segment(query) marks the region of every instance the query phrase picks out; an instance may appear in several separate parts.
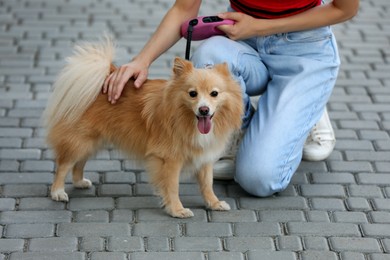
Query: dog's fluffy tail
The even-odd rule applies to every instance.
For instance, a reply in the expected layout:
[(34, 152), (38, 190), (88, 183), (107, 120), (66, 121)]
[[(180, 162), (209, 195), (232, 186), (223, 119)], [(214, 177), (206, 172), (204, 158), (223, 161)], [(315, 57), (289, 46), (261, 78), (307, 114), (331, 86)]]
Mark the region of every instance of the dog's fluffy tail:
[(49, 129), (61, 120), (66, 120), (71, 123), (78, 119), (92, 103), (96, 98), (102, 89), (103, 84), (110, 71), (112, 61), (114, 57), (115, 47), (112, 40), (109, 36), (105, 36), (99, 43), (83, 43), (79, 44), (74, 47), (74, 55), (67, 58), (67, 64), (60, 73), (53, 86), (53, 91), (43, 115), (44, 124)]

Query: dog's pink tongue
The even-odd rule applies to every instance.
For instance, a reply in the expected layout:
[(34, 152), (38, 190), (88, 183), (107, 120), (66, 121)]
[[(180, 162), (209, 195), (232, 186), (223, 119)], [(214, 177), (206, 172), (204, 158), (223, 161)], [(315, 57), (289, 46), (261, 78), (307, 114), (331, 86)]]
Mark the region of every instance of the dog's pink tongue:
[(203, 117), (198, 117), (198, 125), (197, 125), (199, 130), (202, 134), (206, 134), (210, 131), (212, 123), (211, 122), (211, 118), (210, 116), (207, 116)]

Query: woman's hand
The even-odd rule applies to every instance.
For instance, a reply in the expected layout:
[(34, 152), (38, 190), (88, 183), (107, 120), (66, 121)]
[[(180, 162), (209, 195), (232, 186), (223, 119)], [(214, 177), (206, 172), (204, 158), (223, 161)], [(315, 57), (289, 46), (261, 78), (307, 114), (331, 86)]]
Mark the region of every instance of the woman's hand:
[(134, 85), (136, 88), (140, 88), (147, 78), (148, 74), (148, 66), (136, 61), (131, 62), (123, 65), (119, 67), (107, 77), (104, 83), (102, 92), (108, 94), (108, 101), (114, 104), (120, 97), (124, 87), (130, 78), (134, 78), (135, 80)]
[(254, 18), (251, 16), (243, 13), (237, 12), (227, 12), (218, 15), (220, 18), (233, 20), (236, 22), (232, 25), (222, 25), (218, 26), (218, 30), (219, 29), (225, 33), (230, 39), (235, 40), (241, 40), (253, 37), (255, 36), (259, 36), (258, 31), (258, 25), (259, 19)]

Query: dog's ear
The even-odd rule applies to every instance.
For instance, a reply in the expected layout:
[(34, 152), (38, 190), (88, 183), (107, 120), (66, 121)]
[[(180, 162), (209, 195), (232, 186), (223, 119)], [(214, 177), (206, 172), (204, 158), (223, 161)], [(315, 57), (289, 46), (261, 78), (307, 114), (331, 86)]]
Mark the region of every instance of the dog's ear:
[(225, 62), (220, 64), (215, 65), (215, 67), (214, 68), (220, 73), (226, 76), (230, 76), (231, 74), (227, 63)]
[(193, 68), (193, 66), (191, 62), (178, 57), (177, 56), (174, 60), (173, 72), (175, 76), (179, 76), (187, 72), (190, 72)]

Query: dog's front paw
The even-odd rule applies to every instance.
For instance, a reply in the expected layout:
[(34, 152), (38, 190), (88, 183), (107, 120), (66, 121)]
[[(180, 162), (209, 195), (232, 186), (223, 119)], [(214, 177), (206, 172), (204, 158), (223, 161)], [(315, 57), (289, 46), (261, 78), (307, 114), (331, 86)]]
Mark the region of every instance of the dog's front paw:
[(92, 182), (88, 179), (85, 179), (85, 178), (81, 180), (73, 183), (74, 187), (82, 189), (84, 189), (88, 188), (92, 186)]
[(60, 190), (52, 191), (51, 194), (51, 198), (56, 201), (61, 201), (68, 202), (69, 200), (67, 193), (63, 190), (65, 189), (58, 189)]
[(219, 201), (217, 202), (210, 206), (210, 207), (212, 210), (223, 211), (227, 211), (231, 209), (230, 205), (224, 201)]
[(192, 211), (190, 209), (186, 208), (182, 208), (182, 209), (174, 211), (168, 212), (168, 215), (169, 213), (172, 217), (179, 218), (186, 218), (193, 217), (194, 215)]

